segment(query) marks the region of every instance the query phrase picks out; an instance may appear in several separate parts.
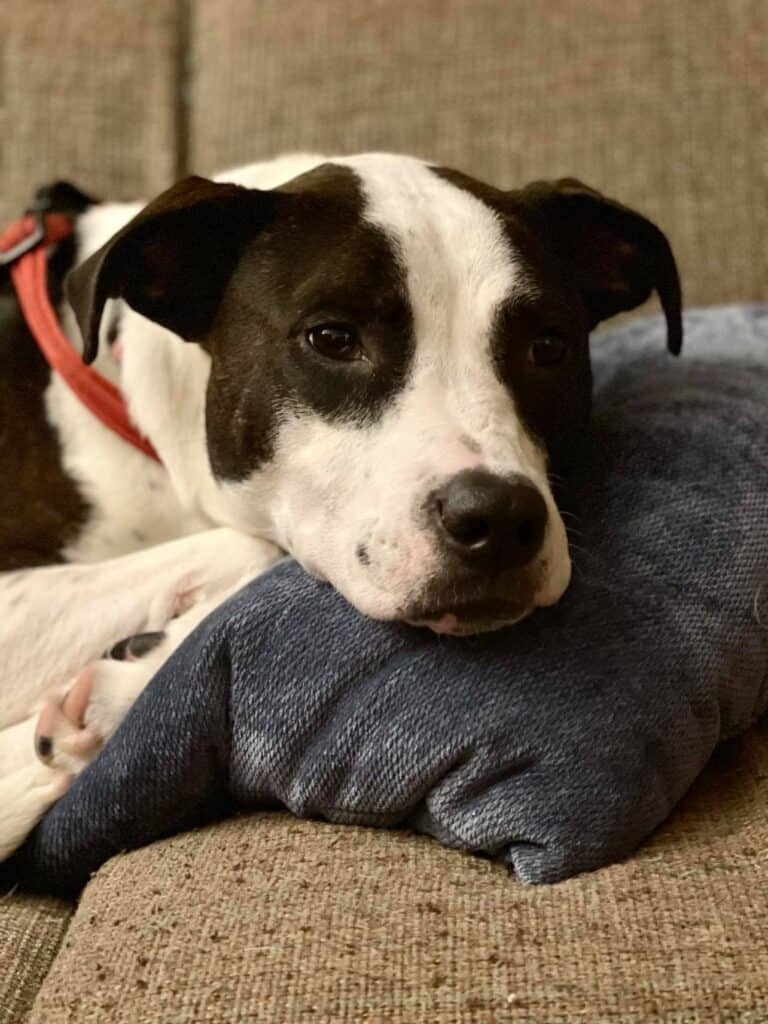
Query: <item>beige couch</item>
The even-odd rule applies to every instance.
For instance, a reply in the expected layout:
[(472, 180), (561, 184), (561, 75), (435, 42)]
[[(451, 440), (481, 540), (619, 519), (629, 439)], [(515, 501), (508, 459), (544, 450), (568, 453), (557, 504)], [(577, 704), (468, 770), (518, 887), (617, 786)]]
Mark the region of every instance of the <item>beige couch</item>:
[[(0, 222), (20, 210), (34, 185), (63, 175), (106, 197), (149, 195), (189, 169), (204, 172), (290, 149), (344, 150), (389, 148), (420, 153), (510, 186), (538, 176), (574, 174), (648, 212), (667, 228), (680, 258), (688, 304), (768, 298), (768, 10), (760, 0), (228, 0), (2, 0), (0, 12)], [(504, 869), (411, 835), (299, 822), (280, 814), (252, 814), (115, 858), (93, 877), (78, 907), (17, 892), (0, 899), (0, 1022), (124, 1022), (134, 1024), (249, 1021), (450, 1022), (768, 1021), (768, 726), (724, 747), (669, 822), (628, 862), (549, 888), (524, 888)]]

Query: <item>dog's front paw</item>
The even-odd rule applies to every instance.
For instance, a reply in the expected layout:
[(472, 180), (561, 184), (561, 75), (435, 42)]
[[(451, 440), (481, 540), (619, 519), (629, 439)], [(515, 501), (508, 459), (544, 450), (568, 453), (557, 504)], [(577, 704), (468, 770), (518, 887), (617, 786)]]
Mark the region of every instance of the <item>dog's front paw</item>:
[(65, 695), (49, 699), (40, 714), (36, 727), (35, 745), (38, 756), (47, 766), (76, 775), (97, 756), (107, 739), (114, 733), (138, 694), (154, 672), (154, 665), (137, 661), (100, 660), (88, 666), (76, 679)]
[(97, 754), (103, 743), (103, 736), (86, 722), (86, 714), (92, 696), (94, 676), (99, 662), (86, 668), (78, 677), (65, 695), (48, 698), (39, 716), (35, 736), (35, 749), (40, 760), (50, 767), (76, 774)]

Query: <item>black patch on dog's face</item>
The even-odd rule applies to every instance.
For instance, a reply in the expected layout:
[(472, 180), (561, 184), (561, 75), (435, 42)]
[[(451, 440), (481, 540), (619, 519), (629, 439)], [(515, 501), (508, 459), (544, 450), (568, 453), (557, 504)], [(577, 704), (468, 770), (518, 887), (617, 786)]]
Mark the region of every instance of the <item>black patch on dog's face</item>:
[[(366, 424), (375, 420), (404, 382), (412, 354), (411, 315), (403, 273), (394, 248), (384, 232), (362, 220), (364, 203), (356, 173), (339, 165), (324, 164), (276, 189), (265, 191), (189, 177), (161, 194), (69, 276), (65, 292), (82, 329), (85, 362), (92, 361), (98, 349), (100, 323), (107, 298), (123, 298), (133, 309), (184, 338), (201, 344), (213, 358), (206, 402), (208, 451), (214, 475), (224, 480), (241, 481), (271, 457), (280, 415), (306, 410), (324, 419)], [(356, 358), (335, 358), (332, 346), (312, 342), (319, 332), (326, 341), (332, 332), (354, 338)]]
[[(323, 419), (364, 425), (374, 422), (405, 382), (413, 353), (412, 320), (403, 272), (392, 244), (383, 232), (362, 220), (363, 201), (355, 173), (336, 165), (323, 165), (275, 192), (275, 214), (270, 224), (247, 244), (230, 279), (211, 329), (202, 340), (213, 358), (206, 408), (209, 456), (216, 477), (239, 481), (270, 459), (281, 413), (309, 411)], [(309, 345), (306, 332), (324, 323), (349, 325), (356, 330), (364, 358), (348, 362), (327, 358)]]
[[(589, 354), (587, 314), (579, 293), (563, 274), (563, 269), (542, 243), (515, 214), (508, 194), (455, 171), (436, 167), (437, 175), (478, 198), (499, 215), (521, 285), (498, 310), (492, 330), (491, 351), (496, 372), (513, 397), (516, 410), (531, 434), (550, 451), (570, 432), (582, 429), (589, 417), (592, 387)], [(568, 352), (562, 362), (548, 367), (539, 367), (530, 362), (531, 347), (537, 339), (555, 335), (566, 342)]]
[[(432, 168), (438, 176), (475, 196), (496, 212), (506, 234), (521, 286), (498, 310), (491, 343), (496, 372), (515, 399), (516, 408), (529, 429), (551, 452), (564, 446), (587, 422), (591, 405), (591, 372), (588, 340), (590, 330), (602, 320), (643, 303), (654, 289), (658, 294), (666, 317), (669, 351), (678, 355), (682, 343), (681, 297), (676, 265), (666, 239), (656, 226), (642, 216), (572, 179), (534, 183), (514, 192), (504, 192), (450, 169)], [(543, 339), (554, 339), (566, 354), (560, 361), (539, 365), (532, 357), (532, 346)]]
[[(588, 421), (591, 405), (592, 380), (589, 353), (588, 332), (581, 316), (577, 300), (571, 304), (557, 299), (564, 293), (555, 288), (539, 291), (537, 287), (529, 296), (512, 300), (499, 307), (491, 339), (491, 349), (497, 375), (513, 395), (516, 409), (531, 434), (550, 451), (571, 434), (581, 430)], [(532, 360), (532, 347), (543, 339), (555, 339), (566, 347), (563, 359), (552, 365), (537, 365)]]

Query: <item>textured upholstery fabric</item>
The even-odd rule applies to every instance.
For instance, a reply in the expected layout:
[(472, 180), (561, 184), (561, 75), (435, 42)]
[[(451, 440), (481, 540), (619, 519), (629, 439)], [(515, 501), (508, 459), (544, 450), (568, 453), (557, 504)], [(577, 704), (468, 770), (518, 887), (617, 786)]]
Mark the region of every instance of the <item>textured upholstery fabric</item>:
[(56, 954), (72, 913), (72, 905), (53, 899), (11, 892), (0, 894), (0, 1024), (21, 1024)]
[(538, 177), (576, 175), (647, 213), (668, 231), (680, 259), (688, 304), (768, 298), (768, 58), (764, 0), (549, 0), (543, 5), (524, 0), (291, 0), (195, 0), (192, 24), (193, 64), (190, 153), (193, 167), (204, 172), (288, 150), (350, 151), (379, 148), (413, 152), (511, 188)]
[(29, 865), (57, 892), (77, 889), (109, 856), (226, 811), (229, 801), (248, 807), (288, 806), (296, 815), (364, 825), (410, 824), (453, 847), (490, 853), (511, 864), (525, 882), (554, 882), (629, 854), (667, 816), (703, 768), (717, 742), (749, 727), (768, 706), (768, 305), (692, 311), (686, 318), (686, 353), (678, 362), (665, 352), (662, 318), (640, 320), (605, 337), (595, 360), (595, 408), (588, 444), (558, 469), (570, 479), (564, 504), (576, 516), (572, 584), (562, 601), (508, 630), (470, 640), (435, 637), (427, 631), (365, 619), (331, 588), (286, 560), (214, 612), (157, 674), (105, 751), (45, 818), (16, 863), (23, 873)]
[(32, 1017), (33, 1024), (216, 1024), (238, 1021), (280, 1024), (310, 1020), (349, 1024), (492, 1024), (510, 1021), (532, 1024), (716, 1024), (764, 1024), (768, 1016), (768, 917), (765, 893), (768, 864), (768, 732), (764, 726), (722, 748), (675, 815), (638, 854), (624, 863), (550, 887), (522, 887), (502, 866), (441, 848), (430, 840), (397, 833), (311, 824), (276, 815), (255, 815), (178, 837), (111, 860), (88, 885), (64, 947), (42, 989)]
[(117, 199), (149, 195), (171, 183), (177, 172), (177, 71), (180, 63), (176, 0), (132, 0), (128, 3), (94, 0), (81, 3), (63, 3), (58, 0), (3, 0), (0, 10), (0, 223), (15, 216), (31, 199), (36, 186), (61, 178), (69, 179), (94, 195)]

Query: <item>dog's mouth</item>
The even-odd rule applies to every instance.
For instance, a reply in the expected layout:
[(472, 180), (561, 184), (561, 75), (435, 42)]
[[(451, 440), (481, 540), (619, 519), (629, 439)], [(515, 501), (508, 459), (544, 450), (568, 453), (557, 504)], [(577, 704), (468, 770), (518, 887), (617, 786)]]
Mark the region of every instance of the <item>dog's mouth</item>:
[(467, 601), (448, 605), (432, 607), (420, 607), (409, 609), (404, 619), (410, 625), (427, 628), (440, 635), (467, 636), (493, 631), (515, 624), (527, 616), (534, 608), (533, 602), (509, 601), (493, 599)]
[(532, 564), (524, 569), (500, 573), (494, 578), (484, 580), (458, 577), (433, 579), (410, 605), (403, 609), (399, 618), (414, 626), (425, 627), (438, 634), (454, 636), (467, 636), (494, 631), (516, 624), (532, 612), (537, 603), (536, 598), (541, 580), (541, 568)]

